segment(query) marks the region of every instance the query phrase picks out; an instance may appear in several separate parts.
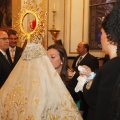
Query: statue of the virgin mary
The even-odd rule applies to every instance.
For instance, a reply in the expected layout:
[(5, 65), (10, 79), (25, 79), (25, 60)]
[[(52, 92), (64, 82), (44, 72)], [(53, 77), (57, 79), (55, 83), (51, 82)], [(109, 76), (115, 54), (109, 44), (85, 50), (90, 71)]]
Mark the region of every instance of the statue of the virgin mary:
[(33, 43), (28, 43), (20, 59), (8, 78), (3, 86), (0, 91), (0, 119), (3, 120), (82, 120), (82, 118), (78, 109), (73, 101), (73, 100), (66, 88), (60, 77), (56, 71), (53, 67), (47, 55), (46, 51), (40, 43), (37, 44)]

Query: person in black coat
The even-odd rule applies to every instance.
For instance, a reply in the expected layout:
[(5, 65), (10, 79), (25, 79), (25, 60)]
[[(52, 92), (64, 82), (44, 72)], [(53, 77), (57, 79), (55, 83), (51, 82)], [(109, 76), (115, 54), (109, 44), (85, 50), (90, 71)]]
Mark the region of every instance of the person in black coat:
[(23, 51), (23, 49), (22, 48), (17, 46), (18, 36), (17, 37), (17, 32), (14, 30), (10, 30), (8, 31), (9, 43), (9, 50), (8, 48), (6, 52), (8, 56), (8, 58), (13, 67), (14, 69), (14, 67), (17, 63), (20, 58)]
[[(79, 75), (78, 66), (81, 65), (86, 65), (90, 67), (92, 71), (94, 71), (98, 69), (99, 69), (99, 63), (97, 58), (89, 53), (89, 46), (87, 42), (80, 42), (77, 47), (77, 49), (76, 49), (79, 54), (74, 60), (72, 66), (72, 67), (76, 72), (75, 76), (71, 79), (75, 79), (73, 80), (76, 81), (76, 85), (78, 81), (77, 80), (77, 79)], [(85, 119), (87, 112), (87, 105), (85, 99), (84, 101), (83, 93), (81, 92), (79, 92), (80, 102), (80, 110), (83, 114), (83, 118)]]
[[(105, 63), (97, 73), (94, 79), (93, 78), (93, 82), (90, 81), (84, 85), (83, 90), (83, 94), (86, 101), (89, 107), (87, 116), (86, 120), (119, 120), (120, 118), (120, 113), (119, 109), (120, 103), (119, 105), (120, 98), (119, 90), (120, 84), (120, 0), (118, 0), (116, 3), (115, 7), (111, 13), (106, 16), (102, 23), (101, 32), (101, 37), (102, 51), (109, 55), (110, 59), (110, 60)], [(88, 74), (89, 69), (87, 68), (86, 69)]]
[(9, 46), (9, 42), (7, 33), (4, 31), (0, 31), (0, 89), (4, 83), (9, 75), (12, 69), (12, 67), (10, 63), (7, 58), (6, 51), (7, 50)]

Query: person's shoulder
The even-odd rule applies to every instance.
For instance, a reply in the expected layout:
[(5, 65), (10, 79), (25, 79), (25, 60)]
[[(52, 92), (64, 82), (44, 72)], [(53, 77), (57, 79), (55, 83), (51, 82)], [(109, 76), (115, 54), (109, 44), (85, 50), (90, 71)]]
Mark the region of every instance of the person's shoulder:
[(22, 50), (24, 49), (18, 46), (16, 46), (16, 49), (21, 50)]
[(111, 59), (105, 64), (109, 63), (107, 64), (113, 64), (111, 63), (116, 64), (120, 64), (120, 57), (115, 57)]
[(96, 59), (98, 58), (93, 55), (89, 53), (86, 55), (88, 56), (92, 59)]
[(17, 46), (16, 47), (16, 48), (23, 49), (21, 47)]
[(6, 53), (9, 52), (9, 47), (6, 51)]

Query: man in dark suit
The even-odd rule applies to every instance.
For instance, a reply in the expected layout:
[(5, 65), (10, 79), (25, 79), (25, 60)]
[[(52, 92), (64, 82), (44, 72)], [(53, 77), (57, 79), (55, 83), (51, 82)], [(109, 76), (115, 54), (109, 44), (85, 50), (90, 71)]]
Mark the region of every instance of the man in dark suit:
[(9, 43), (9, 50), (8, 48), (6, 52), (8, 56), (8, 58), (9, 60), (12, 65), (13, 69), (14, 67), (20, 58), (23, 50), (22, 48), (17, 46), (18, 36), (17, 37), (17, 32), (14, 30), (10, 30), (8, 31)]
[[(74, 60), (72, 66), (72, 67), (76, 72), (75, 77), (74, 75), (73, 79), (77, 79), (77, 78), (79, 75), (78, 66), (81, 65), (86, 65), (90, 67), (92, 71), (94, 71), (98, 69), (99, 69), (99, 64), (97, 58), (90, 54), (89, 51), (89, 46), (87, 42), (80, 42), (77, 47), (77, 49), (76, 49), (79, 54)], [(83, 117), (85, 120), (85, 117), (87, 113), (87, 105), (83, 97), (83, 93), (81, 92), (79, 92), (80, 100), (81, 101), (80, 106), (80, 110), (82, 114), (83, 112)]]
[[(77, 47), (77, 49), (76, 49), (79, 54), (74, 60), (72, 67), (73, 68), (76, 70), (78, 70), (78, 66), (81, 65), (86, 65), (90, 67), (92, 71), (94, 71), (99, 68), (99, 64), (97, 58), (90, 54), (89, 51), (89, 46), (87, 42), (80, 42)], [(80, 57), (82, 57), (81, 59), (80, 61)]]
[(6, 53), (6, 51), (9, 47), (9, 42), (7, 33), (4, 31), (0, 31), (0, 89), (4, 83), (9, 75), (12, 69), (12, 67), (9, 61), (8, 60)]

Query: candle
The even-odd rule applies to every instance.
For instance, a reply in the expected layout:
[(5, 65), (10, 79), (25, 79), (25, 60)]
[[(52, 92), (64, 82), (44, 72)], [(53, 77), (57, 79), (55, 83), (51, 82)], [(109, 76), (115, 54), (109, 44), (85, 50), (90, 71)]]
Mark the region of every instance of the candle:
[(55, 2), (54, 4), (54, 11), (55, 9)]

